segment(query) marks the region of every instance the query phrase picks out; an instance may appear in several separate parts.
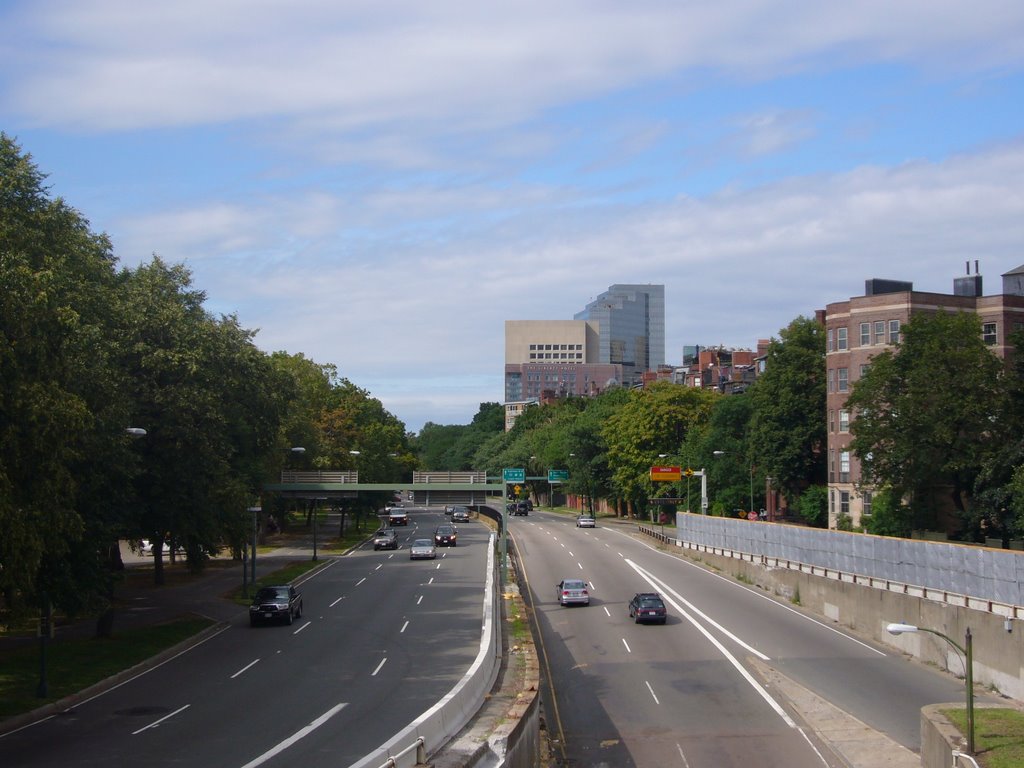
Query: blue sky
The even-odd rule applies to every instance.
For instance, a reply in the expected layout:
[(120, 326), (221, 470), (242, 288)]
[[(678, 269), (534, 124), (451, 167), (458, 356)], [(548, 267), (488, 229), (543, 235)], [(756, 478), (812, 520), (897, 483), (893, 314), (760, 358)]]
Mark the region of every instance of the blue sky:
[(797, 0), (505, 3), (314, 0), (183, 0), (162, 4), (109, 0), (1, 0), (0, 5), (0, 128), (31, 154), (52, 188), (112, 239), (120, 263), (132, 266), (155, 255), (189, 266), (211, 312), (237, 314), (264, 350), (303, 353), (371, 392), (413, 432), (425, 423), (468, 423), (482, 402), (502, 400), (505, 319), (568, 319), (612, 283), (665, 284), (667, 361), (677, 364), (687, 343), (751, 348), (803, 314), (861, 293), (868, 277), (910, 280), (918, 290), (949, 292), (968, 261), (979, 260), (987, 293), (999, 292), (999, 275), (1024, 263), (1024, 3), (1014, 1), (858, 0), (840, 4)]

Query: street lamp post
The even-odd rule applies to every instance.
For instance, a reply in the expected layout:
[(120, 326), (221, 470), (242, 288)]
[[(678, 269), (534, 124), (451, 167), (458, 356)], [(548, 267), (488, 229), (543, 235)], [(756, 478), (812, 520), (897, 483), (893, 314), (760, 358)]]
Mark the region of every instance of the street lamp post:
[(964, 657), (964, 669), (966, 696), (967, 741), (967, 754), (973, 756), (975, 751), (974, 704), (973, 677), (973, 661), (972, 636), (970, 628), (966, 627), (964, 646), (959, 645), (956, 641), (944, 634), (935, 630), (902, 623), (890, 623), (885, 627), (888, 632), (894, 635), (921, 632), (932, 634), (941, 638), (958, 651)]

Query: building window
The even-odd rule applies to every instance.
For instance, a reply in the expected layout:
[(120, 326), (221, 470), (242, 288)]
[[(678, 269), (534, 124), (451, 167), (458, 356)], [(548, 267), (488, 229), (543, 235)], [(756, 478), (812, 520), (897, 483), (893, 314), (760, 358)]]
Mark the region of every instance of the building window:
[(995, 345), (997, 342), (997, 332), (996, 323), (992, 322), (990, 323), (982, 323), (982, 334), (983, 342), (987, 345)]
[(900, 339), (900, 320), (890, 320), (888, 324), (889, 328), (888, 333), (888, 343), (892, 345), (899, 343)]
[(859, 370), (859, 377), (862, 378), (866, 375), (869, 370), (870, 365), (865, 363), (860, 365)]
[(831, 409), (829, 409), (828, 414), (828, 429), (829, 433), (835, 433), (835, 420), (834, 422), (835, 412)]
[(848, 368), (837, 368), (837, 392), (848, 392)]
[(839, 432), (849, 432), (849, 411), (845, 409), (841, 409), (839, 412)]
[(839, 514), (844, 516), (849, 517), (850, 507), (850, 493), (846, 491), (840, 491), (839, 495), (840, 497)]
[(832, 353), (834, 350), (834, 330), (830, 328), (827, 331), (827, 352)]
[(848, 348), (848, 328), (844, 327), (837, 328), (837, 351), (846, 351)]
[(869, 517), (872, 513), (872, 491), (864, 491), (862, 494), (863, 501), (862, 510), (862, 516)]
[(850, 455), (849, 451), (841, 451), (839, 457), (839, 482), (848, 483), (850, 479)]
[(829, 482), (835, 482), (835, 458), (836, 452), (834, 448), (829, 448)]
[(860, 324), (860, 346), (869, 346), (871, 343), (871, 324), (866, 322)]
[(827, 390), (829, 394), (835, 391), (834, 389), (835, 371), (834, 369), (827, 369)]
[(880, 345), (885, 343), (885, 321), (876, 321), (873, 323), (874, 329), (874, 344)]

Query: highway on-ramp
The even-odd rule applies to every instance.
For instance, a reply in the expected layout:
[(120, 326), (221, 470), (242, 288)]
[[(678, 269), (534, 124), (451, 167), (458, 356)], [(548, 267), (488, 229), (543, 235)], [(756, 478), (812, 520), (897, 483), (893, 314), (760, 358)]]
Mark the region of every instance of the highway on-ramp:
[(376, 552), (367, 544), (344, 557), (326, 558), (325, 566), (298, 585), (304, 599), (304, 615), (290, 626), (249, 627), (247, 612), (191, 649), (62, 713), (0, 737), (0, 763), (4, 768), (131, 765), (164, 766), (192, 765), (250, 768), (254, 766), (349, 766), (371, 752), (450, 692), (479, 653), (489, 530), (477, 521), (458, 525), (458, 546), (439, 548), (436, 560), (409, 560), (408, 547), (412, 538), (431, 537), (435, 526), (446, 521), (441, 510), (413, 509), (408, 527), (399, 528), (400, 550)]

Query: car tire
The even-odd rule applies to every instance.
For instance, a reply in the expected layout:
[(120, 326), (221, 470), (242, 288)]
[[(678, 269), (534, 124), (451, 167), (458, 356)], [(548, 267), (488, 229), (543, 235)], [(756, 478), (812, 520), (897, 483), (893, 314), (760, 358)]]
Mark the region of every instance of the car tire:
[(291, 610), (289, 609), (287, 613), (286, 620), (286, 624), (290, 626), (293, 624), (294, 618), (294, 617)]
[(300, 602), (296, 616), (296, 618), (301, 618), (302, 616), (303, 610), (303, 606), (302, 602)]

